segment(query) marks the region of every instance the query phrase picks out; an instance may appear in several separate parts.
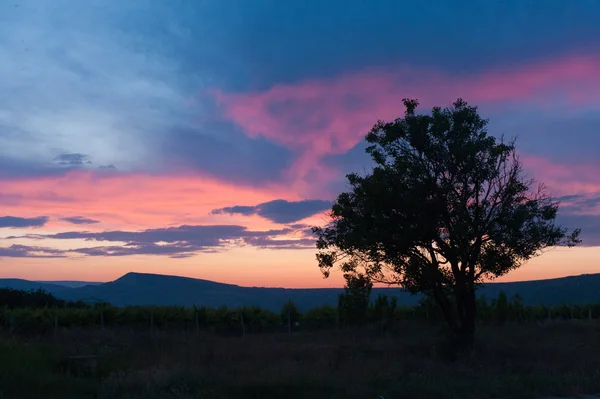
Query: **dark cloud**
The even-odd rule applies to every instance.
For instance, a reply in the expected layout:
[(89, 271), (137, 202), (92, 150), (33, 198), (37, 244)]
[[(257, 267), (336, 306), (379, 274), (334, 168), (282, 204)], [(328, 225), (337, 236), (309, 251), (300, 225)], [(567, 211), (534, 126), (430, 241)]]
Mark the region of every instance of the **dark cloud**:
[(210, 225), (206, 226), (192, 225), (184, 225), (177, 227), (151, 229), (140, 231), (75, 232), (66, 232), (49, 235), (38, 235), (29, 237), (60, 239), (81, 239), (93, 241), (125, 242), (134, 245), (138, 245), (163, 242), (170, 243), (180, 243), (184, 242), (194, 244), (197, 248), (205, 247), (209, 247), (221, 245), (223, 241), (253, 236), (271, 236), (285, 234), (292, 230), (287, 229), (263, 231), (248, 231), (246, 227), (235, 225)]
[(331, 207), (331, 202), (323, 200), (307, 200), (292, 202), (279, 199), (268, 202), (259, 204), (255, 206), (235, 206), (216, 209), (211, 212), (213, 214), (234, 214), (251, 215), (255, 214), (277, 223), (287, 224), (296, 222), (303, 219), (327, 210)]
[(47, 216), (43, 216), (31, 218), (25, 218), (9, 216), (0, 217), (0, 228), (17, 228), (38, 227), (42, 227), (47, 223), (49, 219)]
[(166, 167), (178, 166), (200, 170), (230, 181), (259, 183), (278, 180), (283, 170), (291, 166), (294, 157), (291, 151), (262, 137), (255, 138), (249, 137), (237, 126), (233, 122), (216, 119), (203, 121), (201, 125), (194, 129), (175, 129), (156, 143), (157, 149), (166, 163)]
[(106, 246), (74, 249), (70, 251), (89, 256), (117, 256), (142, 255), (163, 255), (180, 258), (193, 256), (195, 252), (203, 251), (203, 248), (196, 247), (192, 245), (178, 244), (157, 245), (152, 243), (147, 243), (141, 244), (119, 246)]
[(566, 214), (580, 213), (585, 212), (589, 212), (597, 207), (600, 203), (600, 193), (589, 195), (591, 194), (578, 194), (562, 196), (557, 198), (558, 201), (561, 202), (559, 209), (560, 212)]
[(573, 195), (566, 195), (558, 197), (555, 199), (562, 202), (563, 201), (567, 201), (578, 200), (585, 197), (584, 196), (583, 194), (575, 194)]
[(61, 258), (66, 256), (64, 252), (65, 251), (49, 248), (33, 246), (16, 245), (12, 245), (8, 247), (0, 247), (0, 258), (4, 257), (21, 258)]
[(559, 163), (598, 164), (598, 148), (600, 148), (600, 114), (575, 107), (566, 108), (559, 112), (549, 112), (542, 110), (533, 110), (529, 107), (517, 108), (508, 113), (502, 113), (491, 106), (481, 108), (482, 114), (490, 117), (490, 129), (492, 133), (504, 134), (509, 137), (519, 137), (517, 144), (519, 150), (531, 155), (539, 155)]
[(230, 245), (246, 245), (264, 248), (294, 249), (310, 247), (314, 246), (314, 241), (304, 237), (296, 240), (281, 237), (296, 231), (289, 228), (264, 231), (251, 231), (242, 226), (234, 225), (189, 226), (184, 225), (177, 227), (150, 229), (137, 232), (131, 231), (111, 231), (95, 233), (89, 232), (67, 232), (47, 235), (41, 234), (31, 234), (24, 236), (11, 236), (6, 239), (24, 238), (41, 240), (46, 239), (81, 239), (89, 241), (124, 243), (112, 245), (82, 248), (75, 248), (64, 251), (59, 251), (55, 254), (75, 253), (92, 256), (162, 255), (179, 258), (191, 256), (199, 252), (214, 252), (220, 249), (225, 249)]
[(112, 164), (108, 164), (110, 165), (101, 165), (100, 164), (99, 169), (110, 170), (117, 170), (116, 166)]
[(253, 237), (245, 240), (247, 244), (264, 249), (304, 249), (315, 248), (316, 244), (316, 239), (308, 239), (288, 240), (284, 239), (276, 240), (263, 237)]
[(37, 161), (26, 161), (9, 157), (1, 153), (0, 158), (0, 178), (23, 178), (34, 177), (57, 176), (63, 175), (66, 171), (65, 168), (50, 164)]
[(61, 218), (60, 220), (68, 222), (74, 224), (78, 225), (85, 224), (95, 224), (100, 222), (97, 220), (92, 219), (79, 216), (74, 216), (76, 217), (71, 217)]
[(571, 214), (558, 212), (557, 223), (571, 230), (578, 228), (580, 228), (581, 232), (582, 246), (600, 246), (600, 215)]
[(79, 166), (87, 164), (92, 164), (91, 159), (88, 155), (83, 154), (79, 153), (64, 153), (57, 156), (52, 160), (60, 165), (73, 166)]
[[(444, 0), (410, 3), (393, 0), (366, 2), (359, 0), (312, 0), (299, 2), (259, 0), (250, 2), (239, 0), (232, 2), (216, 2), (206, 7), (197, 7), (193, 2), (180, 10), (186, 15), (178, 18), (179, 23), (189, 29), (193, 37), (208, 34), (222, 39), (204, 50), (211, 54), (211, 58), (203, 59), (194, 52), (182, 59), (183, 67), (196, 74), (198, 68), (215, 72), (217, 82), (221, 87), (230, 86), (233, 90), (260, 89), (279, 83), (292, 83), (306, 78), (327, 77), (344, 72), (383, 66), (397, 66), (410, 63), (415, 66), (438, 67), (459, 74), (467, 74), (487, 68), (498, 68), (573, 52), (594, 51), (600, 43), (600, 29), (597, 22), (600, 18), (600, 5), (593, 1), (569, 2), (550, 0), (541, 8), (519, 0), (509, 0), (501, 3), (470, 0), (455, 4)], [(178, 44), (180, 52), (199, 45), (191, 38)], [(450, 45), (443, 39), (450, 31), (461, 45)], [(208, 23), (197, 26), (198, 18), (206, 19)], [(224, 74), (235, 78), (225, 80)]]

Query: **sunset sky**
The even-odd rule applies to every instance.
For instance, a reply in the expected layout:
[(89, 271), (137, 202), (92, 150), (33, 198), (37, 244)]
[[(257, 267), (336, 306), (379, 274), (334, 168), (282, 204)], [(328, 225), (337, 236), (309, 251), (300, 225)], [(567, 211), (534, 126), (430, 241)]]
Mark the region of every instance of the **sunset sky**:
[(518, 136), (517, 147), (528, 173), (548, 185), (552, 194), (562, 200), (559, 221), (569, 228), (581, 227), (584, 245), (573, 249), (554, 249), (501, 280), (523, 280), (600, 272), (600, 3), (596, 0), (419, 1), (307, 0), (271, 1), (263, 0), (13, 0), (0, 3), (0, 276), (40, 280), (111, 281), (130, 271), (181, 275), (246, 285), (297, 287), (342, 286), (339, 273), (324, 281), (315, 261), (314, 240), (307, 227), (323, 223), (331, 200), (345, 187), (344, 174), (367, 170), (371, 163), (364, 151), (364, 136), (378, 119), (389, 120), (403, 115), (402, 98), (418, 98), (423, 113), (435, 105), (449, 106), (458, 96), (479, 107), (492, 135)]

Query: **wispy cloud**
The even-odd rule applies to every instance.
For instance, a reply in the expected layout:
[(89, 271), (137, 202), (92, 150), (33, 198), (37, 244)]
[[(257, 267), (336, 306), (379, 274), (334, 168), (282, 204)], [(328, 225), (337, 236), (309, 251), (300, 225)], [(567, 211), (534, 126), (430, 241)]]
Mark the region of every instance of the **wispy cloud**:
[(62, 258), (66, 256), (62, 250), (55, 249), (44, 247), (31, 246), (19, 245), (12, 245), (8, 247), (0, 247), (0, 258), (4, 257), (17, 258)]
[[(250, 230), (244, 226), (234, 225), (181, 225), (183, 226), (133, 231), (77, 232), (65, 232), (53, 234), (30, 234), (23, 236), (8, 236), (7, 240), (21, 239), (38, 240), (82, 240), (100, 242), (118, 243), (118, 244), (54, 251), (51, 255), (81, 254), (91, 256), (163, 255), (167, 256), (186, 257), (201, 252), (211, 252), (224, 249), (231, 245), (248, 245), (261, 248), (300, 249), (314, 246), (315, 241), (304, 237), (296, 238), (289, 238), (297, 232), (289, 228), (262, 231)], [(30, 251), (26, 248), (41, 248), (22, 246), (15, 252), (15, 256), (26, 257), (28, 253), (38, 253), (34, 249)], [(8, 249), (4, 256), (10, 256)]]
[(59, 220), (65, 221), (69, 223), (78, 225), (87, 224), (96, 224), (100, 221), (89, 218), (87, 218), (79, 216), (75, 216), (73, 217), (68, 217), (62, 218)]
[(600, 101), (600, 56), (583, 56), (514, 66), (509, 69), (491, 69), (472, 76), (458, 77), (447, 74), (440, 70), (410, 67), (349, 73), (329, 79), (315, 79), (297, 83), (277, 85), (266, 90), (252, 93), (235, 93), (215, 92), (216, 99), (222, 106), (224, 115), (239, 124), (250, 137), (264, 137), (301, 152), (286, 174), (306, 190), (322, 180), (339, 178), (339, 173), (323, 166), (321, 161), (325, 156), (346, 153), (364, 139), (364, 136), (378, 119), (391, 120), (402, 115), (401, 100), (406, 97), (419, 99), (424, 111), (435, 105), (450, 105), (458, 96), (487, 110), (493, 109), (496, 116), (508, 111), (516, 104), (525, 105), (536, 109), (593, 106), (598, 112)]
[(61, 165), (76, 166), (84, 165), (88, 164), (92, 164), (91, 157), (87, 155), (78, 153), (63, 153), (65, 154), (60, 154), (54, 157), (53, 161)]
[[(5, 62), (0, 63), (0, 75), (7, 77), (0, 82), (0, 91), (11, 94), (0, 99), (2, 127), (0, 131), (0, 145), (13, 161), (36, 162), (40, 160), (49, 164), (53, 159), (64, 165), (83, 165), (89, 162), (90, 157), (100, 165), (116, 164), (127, 170), (151, 166), (157, 155), (152, 146), (165, 130), (177, 126), (190, 124), (195, 112), (188, 101), (186, 90), (177, 83), (177, 60), (160, 51), (147, 52), (149, 46), (159, 50), (159, 34), (140, 36), (138, 29), (143, 29), (148, 14), (136, 6), (89, 2), (78, 4), (65, 0), (58, 0), (50, 4), (24, 0), (15, 6), (7, 3), (0, 6), (0, 56)], [(202, 80), (191, 77), (186, 82), (200, 89)]]

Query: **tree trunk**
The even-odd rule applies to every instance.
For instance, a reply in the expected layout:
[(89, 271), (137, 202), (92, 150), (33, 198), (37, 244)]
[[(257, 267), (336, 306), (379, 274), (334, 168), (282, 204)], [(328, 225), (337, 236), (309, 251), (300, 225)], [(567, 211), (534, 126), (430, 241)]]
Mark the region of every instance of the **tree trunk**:
[(448, 325), (452, 331), (456, 332), (458, 329), (460, 324), (457, 319), (457, 315), (447, 295), (439, 290), (433, 290), (433, 298), (438, 305), (441, 309), (445, 319)]
[(474, 342), (474, 338), (476, 318), (476, 300), (475, 291), (472, 287), (468, 287), (462, 291), (457, 298), (457, 305), (462, 311), (460, 319), (460, 325), (458, 333), (461, 344), (464, 344), (464, 349), (472, 349)]

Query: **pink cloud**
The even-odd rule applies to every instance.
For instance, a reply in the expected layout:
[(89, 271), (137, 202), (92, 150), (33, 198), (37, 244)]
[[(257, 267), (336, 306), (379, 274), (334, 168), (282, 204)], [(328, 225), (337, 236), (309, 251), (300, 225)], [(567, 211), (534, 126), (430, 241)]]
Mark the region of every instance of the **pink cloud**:
[[(1, 180), (0, 214), (16, 215), (22, 217), (46, 215), (51, 217), (51, 222), (45, 227), (73, 229), (73, 225), (57, 219), (67, 217), (84, 217), (98, 220), (103, 223), (84, 226), (86, 230), (103, 230), (107, 228), (150, 228), (189, 223), (208, 224), (223, 223), (223, 217), (210, 215), (211, 210), (228, 206), (238, 205), (240, 201), (250, 204), (263, 203), (277, 198), (293, 201), (302, 199), (285, 187), (276, 185), (259, 188), (223, 182), (214, 178), (196, 174), (182, 175), (117, 174), (102, 174), (86, 171), (75, 171), (62, 176), (9, 180)], [(268, 227), (273, 224), (256, 217), (244, 219), (244, 224), (257, 228)], [(1, 201), (4, 196), (11, 201)]]
[(564, 164), (553, 162), (546, 158), (529, 155), (521, 155), (520, 158), (526, 172), (537, 181), (545, 184), (551, 191), (552, 195), (557, 196), (561, 196), (577, 194), (584, 195), (594, 195), (600, 193), (600, 164), (595, 165), (573, 164)]
[(378, 119), (388, 120), (401, 116), (403, 111), (401, 100), (406, 97), (418, 98), (424, 110), (435, 105), (448, 105), (459, 97), (475, 105), (503, 107), (515, 102), (525, 102), (538, 107), (548, 107), (557, 105), (576, 106), (589, 102), (600, 104), (600, 56), (581, 56), (499, 70), (491, 70), (475, 76), (450, 76), (438, 71), (404, 67), (394, 70), (374, 70), (340, 76), (331, 80), (312, 80), (293, 85), (277, 85), (266, 91), (250, 93), (233, 93), (213, 92), (225, 116), (239, 124), (251, 138), (262, 136), (301, 153), (287, 173), (287, 177), (294, 181), (294, 187), (301, 191), (318, 182), (308, 180), (308, 176), (318, 176), (321, 182), (336, 178), (338, 174), (320, 164), (320, 160), (327, 155), (345, 153), (359, 142)]

